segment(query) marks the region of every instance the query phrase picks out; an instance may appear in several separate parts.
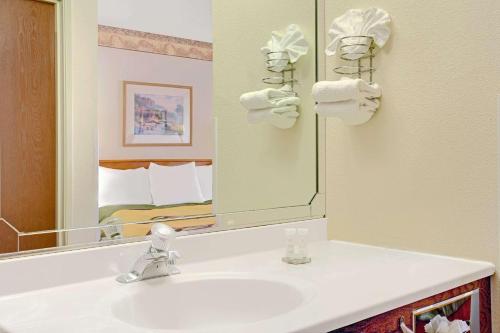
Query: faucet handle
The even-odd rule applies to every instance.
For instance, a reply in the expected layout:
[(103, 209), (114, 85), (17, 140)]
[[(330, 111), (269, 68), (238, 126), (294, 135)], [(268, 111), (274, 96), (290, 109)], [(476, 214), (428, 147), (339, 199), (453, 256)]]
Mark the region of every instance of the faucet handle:
[(168, 264), (175, 265), (177, 260), (177, 259), (181, 258), (181, 256), (178, 251), (174, 250), (170, 250), (169, 252), (168, 250)]
[(167, 225), (162, 223), (155, 223), (151, 228), (151, 236), (152, 248), (161, 251), (168, 251), (172, 243), (175, 239), (176, 233), (174, 229)]
[(168, 257), (167, 266), (168, 274), (171, 275), (178, 274), (181, 272), (180, 271), (176, 266), (176, 261), (181, 257), (178, 251), (173, 250), (169, 250), (171, 251), (168, 251)]

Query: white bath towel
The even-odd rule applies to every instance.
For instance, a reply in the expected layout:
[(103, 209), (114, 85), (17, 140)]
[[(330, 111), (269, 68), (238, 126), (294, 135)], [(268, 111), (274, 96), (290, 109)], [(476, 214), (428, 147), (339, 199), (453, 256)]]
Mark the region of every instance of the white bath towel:
[(378, 99), (368, 99), (364, 98), (361, 102), (357, 100), (351, 100), (338, 102), (320, 103), (315, 106), (315, 111), (319, 114), (327, 117), (330, 116), (335, 116), (340, 113), (350, 113), (355, 114), (361, 112), (375, 112), (379, 106), (379, 102)]
[(290, 93), (281, 89), (269, 88), (262, 90), (251, 92), (246, 93), (240, 96), (240, 102), (246, 109), (251, 110), (270, 108), (275, 106), (275, 100), (278, 99), (290, 96)]
[(277, 113), (275, 112), (271, 112), (271, 117), (274, 116), (278, 116), (286, 118), (298, 118), (300, 114), (296, 111), (288, 111), (286, 112)]
[(256, 110), (250, 110), (247, 114), (247, 119), (249, 123), (254, 124), (270, 120), (271, 117), (296, 118), (300, 115), (297, 106), (293, 105), (288, 105), (290, 106), (286, 106), (266, 109)]
[(268, 111), (273, 114), (282, 115), (284, 114), (297, 112), (297, 106), (295, 105), (288, 105), (286, 106), (272, 108)]
[(293, 96), (292, 97), (288, 97), (277, 99), (273, 101), (276, 107), (289, 106), (294, 105), (292, 106), (297, 106), (301, 104), (301, 100), (299, 97)]
[(363, 98), (375, 98), (381, 96), (381, 88), (376, 84), (371, 85), (361, 79), (342, 78), (340, 81), (321, 81), (314, 84), (313, 87), (312, 92), (314, 100), (319, 103), (335, 102), (351, 100), (359, 100)]
[(299, 26), (295, 24), (291, 24), (287, 28), (285, 32), (273, 31), (271, 39), (261, 50), (267, 57), (267, 62), (270, 67), (270, 69), (276, 72), (282, 72), (287, 67), (289, 62), (293, 63), (297, 62), (300, 57), (307, 54), (309, 46)]
[(436, 315), (429, 323), (425, 325), (424, 329), (426, 333), (463, 333), (470, 332), (470, 328), (465, 321), (459, 320), (455, 320), (451, 322), (445, 317), (439, 316), (441, 315)]
[[(339, 48), (342, 38), (349, 36), (368, 36), (372, 37), (375, 43), (379, 48), (383, 47), (389, 38), (391, 33), (390, 25), (391, 19), (388, 13), (381, 9), (377, 8), (370, 8), (366, 9), (350, 9), (341, 16), (336, 18), (332, 23), (328, 33), (331, 39), (330, 43), (327, 47), (325, 51), (327, 55), (331, 56), (335, 55)], [(368, 50), (359, 45), (349, 49), (353, 54), (358, 53), (358, 56), (352, 59), (356, 59), (362, 56)], [(359, 38), (358, 41), (366, 42), (363, 38)]]

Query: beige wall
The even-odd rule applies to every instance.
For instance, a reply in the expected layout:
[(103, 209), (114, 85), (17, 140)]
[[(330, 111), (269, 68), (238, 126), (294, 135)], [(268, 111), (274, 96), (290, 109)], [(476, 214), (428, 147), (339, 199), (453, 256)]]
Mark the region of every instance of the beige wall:
[[(212, 104), (212, 62), (206, 61), (111, 48), (99, 47), (98, 54), (98, 117), (99, 139), (99, 159), (144, 159), (154, 158), (161, 159), (194, 158), (204, 159), (213, 157), (214, 142)], [(123, 147), (123, 81), (134, 81), (156, 83), (186, 85), (193, 87), (193, 145), (189, 147)]]
[[(499, 245), (497, 211), (497, 95), (500, 91), (500, 2), (496, 0), (479, 1), (389, 0), (326, 0), (326, 25), (347, 9), (377, 6), (389, 12), (393, 19), (393, 34), (391, 40), (376, 58), (378, 69), (374, 77), (383, 89), (382, 106), (370, 123), (357, 127), (347, 127), (335, 119), (327, 120), (327, 212), (330, 238), (490, 261), (498, 264)], [(496, 317), (500, 315), (498, 296), (500, 291), (497, 278), (495, 286)], [(327, 77), (333, 79), (332, 60), (328, 60)], [(495, 332), (500, 332), (500, 323), (497, 319)]]
[[(298, 205), (307, 205), (316, 191), (316, 125), (310, 89), (315, 80), (315, 9), (313, 0), (275, 0), (271, 2), (267, 0), (237, 1), (231, 0), (213, 0), (214, 40), (214, 78), (215, 110), (217, 125), (217, 172), (216, 179), (217, 205), (216, 209), (218, 213), (255, 210)], [(294, 127), (284, 131), (267, 124), (250, 125), (246, 119), (246, 111), (239, 103), (240, 94), (270, 87), (262, 83), (261, 79), (270, 75), (265, 68), (265, 60), (259, 49), (270, 39), (272, 30), (282, 30), (292, 23), (299, 24), (311, 46), (309, 54), (298, 61), (296, 76), (299, 82), (297, 91), (302, 99), (301, 115)]]

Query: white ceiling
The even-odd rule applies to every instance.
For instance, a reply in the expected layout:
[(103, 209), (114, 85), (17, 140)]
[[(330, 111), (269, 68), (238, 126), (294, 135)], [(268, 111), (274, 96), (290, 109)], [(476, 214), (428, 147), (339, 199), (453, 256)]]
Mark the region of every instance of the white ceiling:
[(98, 24), (165, 35), (209, 42), (212, 42), (212, 23), (211, 0), (98, 0)]

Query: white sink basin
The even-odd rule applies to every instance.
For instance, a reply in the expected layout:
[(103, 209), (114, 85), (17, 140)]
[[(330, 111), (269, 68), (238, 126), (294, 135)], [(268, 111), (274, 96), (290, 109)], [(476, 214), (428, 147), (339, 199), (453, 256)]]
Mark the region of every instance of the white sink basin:
[(115, 301), (112, 305), (112, 311), (115, 317), (124, 322), (141, 328), (171, 330), (214, 329), (227, 326), (247, 324), (268, 319), (291, 311), (302, 305), (311, 296), (311, 292), (305, 292), (303, 286), (294, 282), (244, 275), (230, 274), (182, 275), (139, 282), (124, 286), (129, 289), (125, 296)]

